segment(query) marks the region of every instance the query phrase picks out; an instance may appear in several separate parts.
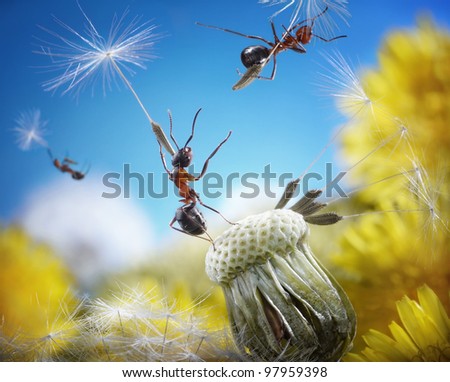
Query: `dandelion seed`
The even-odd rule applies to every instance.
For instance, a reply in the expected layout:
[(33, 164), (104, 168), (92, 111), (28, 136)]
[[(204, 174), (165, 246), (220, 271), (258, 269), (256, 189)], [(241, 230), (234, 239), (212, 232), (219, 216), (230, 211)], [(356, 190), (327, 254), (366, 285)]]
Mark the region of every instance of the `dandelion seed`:
[(433, 235), (437, 234), (440, 224), (446, 231), (450, 231), (445, 221), (441, 217), (437, 205), (440, 194), (436, 191), (441, 187), (433, 187), (430, 182), (430, 178), (425, 169), (416, 158), (412, 160), (413, 172), (405, 173), (406, 176), (409, 182), (409, 189), (419, 203), (427, 213), (427, 217), (424, 226), (424, 230), (433, 240)]
[(30, 149), (34, 143), (43, 147), (48, 147), (46, 140), (42, 137), (46, 134), (45, 126), (47, 125), (47, 121), (43, 121), (41, 118), (41, 113), (39, 109), (33, 109), (20, 113), (19, 117), (15, 120), (16, 126), (14, 130), (17, 134), (17, 143), (20, 149), (25, 151)]
[(326, 34), (331, 33), (337, 27), (337, 23), (333, 19), (331, 13), (335, 13), (340, 18), (345, 21), (349, 17), (349, 13), (346, 8), (347, 4), (347, 0), (258, 0), (259, 3), (270, 6), (279, 6), (282, 8), (271, 15), (272, 19), (283, 13), (289, 9), (292, 9), (290, 20), (290, 26), (302, 20), (306, 20), (310, 19), (328, 7), (330, 11), (325, 17), (320, 20), (317, 20), (316, 26), (317, 30)]
[(104, 92), (117, 74), (121, 75), (121, 71), (117, 67), (124, 69), (130, 74), (134, 74), (133, 67), (145, 69), (145, 62), (155, 58), (152, 52), (155, 42), (161, 36), (154, 33), (156, 26), (150, 25), (148, 21), (140, 24), (141, 17), (134, 17), (129, 24), (125, 24), (126, 17), (128, 12), (124, 12), (120, 18), (115, 15), (107, 38), (103, 37), (97, 30), (92, 22), (78, 3), (80, 10), (86, 22), (84, 34), (79, 32), (54, 16), (56, 23), (69, 33), (69, 38), (41, 26), (40, 28), (55, 38), (55, 42), (40, 41), (44, 44), (39, 50), (33, 52), (47, 56), (52, 60), (52, 65), (48, 69), (62, 73), (44, 83), (43, 86), (46, 91), (55, 91), (63, 88), (62, 94), (70, 92), (78, 93), (85, 87), (95, 81), (97, 76), (101, 74), (103, 85)]
[(93, 347), (98, 347), (100, 354), (108, 359), (127, 361), (168, 361), (205, 360), (205, 357), (211, 357), (208, 350), (217, 356), (223, 349), (219, 346), (223, 343), (209, 335), (206, 323), (207, 316), (197, 311), (197, 304), (191, 304), (184, 309), (179, 309), (176, 304), (169, 305), (156, 288), (145, 292), (138, 288), (126, 288), (106, 299), (96, 299), (87, 305), (88, 310), (82, 320), (83, 326), (89, 334), (88, 342)]
[(62, 94), (71, 93), (77, 95), (89, 85), (93, 85), (101, 76), (104, 94), (111, 86), (111, 82), (116, 80), (117, 74), (132, 93), (149, 121), (158, 140), (172, 156), (175, 152), (160, 126), (153, 120), (123, 71), (130, 75), (134, 75), (134, 68), (146, 69), (145, 63), (156, 57), (152, 52), (156, 41), (162, 36), (155, 33), (156, 25), (151, 25), (147, 22), (141, 23), (141, 17), (135, 17), (128, 24), (124, 24), (128, 13), (126, 10), (121, 17), (114, 16), (109, 33), (106, 38), (98, 32), (93, 23), (78, 3), (79, 8), (86, 22), (84, 33), (78, 31), (62, 21), (55, 17), (54, 21), (68, 33), (68, 37), (41, 26), (40, 28), (55, 38), (54, 42), (40, 40), (42, 44), (39, 50), (33, 52), (49, 57), (53, 62), (47, 69), (61, 73), (53, 78), (43, 83), (44, 90), (54, 92), (62, 88)]
[(373, 112), (373, 103), (365, 91), (359, 78), (352, 67), (353, 65), (345, 60), (341, 53), (336, 51), (331, 54), (322, 54), (330, 68), (325, 68), (326, 72), (319, 74), (323, 80), (323, 83), (318, 84), (327, 96), (331, 96), (335, 98), (339, 109), (345, 111), (352, 117), (356, 115), (367, 108)]
[[(95, 329), (102, 333), (108, 333), (112, 331), (119, 331), (123, 333), (130, 328), (134, 328), (134, 323), (142, 323), (146, 326), (151, 324), (151, 320), (155, 318), (161, 318), (152, 313), (153, 298), (151, 290), (145, 293), (135, 289), (128, 291), (124, 291), (119, 295), (113, 294), (109, 300), (98, 298), (88, 304), (90, 313), (83, 320), (86, 327)], [(152, 329), (156, 330), (156, 327)]]

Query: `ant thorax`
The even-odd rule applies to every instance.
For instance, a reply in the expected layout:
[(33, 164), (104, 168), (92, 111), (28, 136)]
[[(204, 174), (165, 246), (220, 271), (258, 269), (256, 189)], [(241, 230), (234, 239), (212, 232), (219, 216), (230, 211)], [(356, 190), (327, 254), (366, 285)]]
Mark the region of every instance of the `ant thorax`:
[(244, 49), (241, 53), (241, 60), (243, 64), (247, 69), (255, 65), (262, 65), (266, 61), (270, 54), (270, 49), (264, 46), (258, 45), (249, 46)]

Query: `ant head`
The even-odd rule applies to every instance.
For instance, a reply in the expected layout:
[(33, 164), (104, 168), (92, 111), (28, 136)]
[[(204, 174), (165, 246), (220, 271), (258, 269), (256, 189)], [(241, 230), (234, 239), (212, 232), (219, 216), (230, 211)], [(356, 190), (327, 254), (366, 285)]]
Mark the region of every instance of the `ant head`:
[(205, 220), (201, 212), (197, 208), (194, 202), (186, 206), (179, 207), (176, 212), (176, 219), (178, 223), (184, 232), (188, 233), (195, 236), (203, 234), (207, 229)]
[(244, 49), (241, 53), (241, 60), (243, 64), (247, 69), (255, 65), (261, 65), (266, 61), (270, 54), (270, 49), (264, 46), (258, 45), (253, 46), (249, 46)]
[(305, 45), (308, 44), (311, 40), (313, 35), (312, 30), (312, 26), (301, 26), (296, 32), (296, 36), (298, 40), (300, 43)]
[(193, 156), (192, 149), (188, 145), (194, 136), (195, 125), (197, 117), (201, 110), (201, 107), (196, 113), (193, 121), (191, 134), (182, 148), (179, 147), (178, 144), (173, 135), (172, 129), (173, 127), (172, 122), (172, 118), (169, 110), (170, 130), (170, 135), (178, 150), (178, 152), (173, 155), (172, 160), (172, 166), (177, 167), (183, 168), (187, 167), (191, 164)]
[(78, 180), (82, 180), (85, 176), (85, 174), (81, 172), (77, 171), (73, 171), (75, 172), (71, 172), (73, 173), (71, 174), (73, 179)]
[(193, 153), (191, 148), (186, 146), (180, 149), (179, 149), (177, 153), (173, 156), (172, 161), (172, 166), (177, 167), (184, 168), (188, 167), (191, 163), (193, 158)]

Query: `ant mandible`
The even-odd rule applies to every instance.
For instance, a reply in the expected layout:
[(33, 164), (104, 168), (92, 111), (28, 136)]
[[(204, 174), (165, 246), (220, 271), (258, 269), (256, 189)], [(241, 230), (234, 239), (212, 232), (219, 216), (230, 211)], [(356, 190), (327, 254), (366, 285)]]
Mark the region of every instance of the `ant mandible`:
[[(295, 24), (288, 29), (283, 26), (285, 32), (280, 40), (277, 35), (273, 21), (270, 21), (274, 39), (274, 43), (259, 36), (243, 34), (232, 30), (204, 24), (197, 22), (196, 24), (202, 26), (227, 32), (251, 39), (260, 40), (270, 46), (270, 48), (262, 45), (254, 45), (244, 48), (241, 54), (241, 60), (243, 64), (247, 69), (246, 73), (242, 74), (238, 72), (243, 77), (233, 86), (233, 90), (241, 89), (247, 86), (256, 79), (274, 80), (276, 72), (276, 56), (280, 53), (286, 50), (292, 50), (298, 53), (306, 53), (304, 46), (310, 42), (313, 36), (325, 42), (330, 42), (337, 39), (347, 37), (343, 35), (327, 39), (313, 33), (313, 29), (315, 20), (325, 14), (328, 10), (328, 5), (322, 12), (312, 18), (304, 20)], [(270, 60), (273, 56), (273, 69), (270, 77), (264, 77), (259, 75)]]
[(53, 157), (52, 153), (50, 149), (47, 149), (48, 153), (52, 161), (53, 165), (63, 173), (67, 173), (71, 174), (71, 177), (76, 180), (82, 180), (85, 176), (88, 173), (79, 172), (81, 171), (74, 170), (69, 166), (78, 163), (76, 162), (71, 159), (67, 157), (64, 158), (62, 162), (58, 159)]
[[(231, 224), (219, 211), (203, 203), (200, 198), (198, 193), (189, 186), (189, 182), (196, 181), (202, 178), (206, 173), (210, 159), (214, 156), (221, 147), (229, 138), (232, 132), (230, 131), (227, 136), (214, 150), (205, 161), (200, 175), (195, 176), (187, 172), (185, 168), (189, 167), (192, 162), (193, 154), (191, 147), (188, 147), (189, 142), (193, 139), (196, 121), (201, 108), (195, 113), (191, 133), (184, 146), (180, 148), (173, 134), (173, 123), (171, 114), (169, 110), (170, 132), (170, 136), (178, 151), (172, 157), (171, 163), (174, 169), (169, 170), (166, 163), (161, 143), (159, 143), (160, 149), (160, 155), (164, 168), (169, 175), (169, 179), (172, 180), (179, 191), (183, 205), (177, 209), (175, 216), (169, 224), (170, 228), (189, 235), (196, 236), (213, 243), (213, 240), (207, 232), (206, 221), (201, 213), (196, 206), (197, 202), (203, 206), (217, 213), (226, 221)], [(173, 226), (176, 220), (181, 228), (181, 229)], [(198, 236), (205, 233), (208, 239)]]

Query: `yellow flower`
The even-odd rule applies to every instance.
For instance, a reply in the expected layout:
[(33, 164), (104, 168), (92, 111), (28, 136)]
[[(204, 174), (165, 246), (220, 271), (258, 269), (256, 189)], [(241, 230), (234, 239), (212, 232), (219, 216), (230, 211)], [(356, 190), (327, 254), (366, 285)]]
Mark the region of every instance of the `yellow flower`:
[(101, 298), (79, 301), (71, 291), (73, 279), (59, 258), (55, 257), (47, 247), (33, 243), (20, 229), (10, 228), (0, 232), (0, 360), (17, 361), (83, 360), (98, 361), (152, 361), (225, 360), (237, 354), (229, 336), (224, 298), (217, 287), (198, 295), (182, 280), (175, 282), (175, 278), (166, 284), (160, 275), (156, 279), (144, 274), (132, 276), (134, 288), (117, 287), (102, 294)]
[(360, 354), (349, 354), (346, 359), (350, 361), (426, 361), (450, 361), (450, 320), (442, 304), (437, 296), (428, 286), (424, 285), (417, 290), (419, 303), (410, 299), (406, 296), (401, 300), (397, 302), (397, 310), (403, 327), (394, 321), (389, 326), (392, 337), (375, 330), (371, 330), (363, 337), (367, 346)]
[(21, 230), (11, 228), (0, 232), (0, 315), (2, 322), (0, 329), (0, 343), (8, 344), (0, 352), (0, 358), (19, 360), (47, 360), (54, 359), (65, 353), (77, 334), (76, 326), (74, 319), (79, 303), (71, 291), (72, 277), (60, 260), (54, 256), (50, 250), (42, 245), (34, 244)]
[[(422, 19), (419, 23), (417, 30), (392, 32), (387, 38), (379, 54), (379, 68), (367, 71), (361, 80), (365, 94), (370, 98), (373, 114), (364, 113), (351, 120), (351, 125), (343, 140), (344, 153), (351, 158), (359, 158), (373, 148), (380, 142), (396, 134), (399, 139), (394, 139), (371, 157), (371, 161), (363, 163), (358, 174), (371, 181), (387, 176), (386, 167), (380, 166), (380, 163), (394, 163), (405, 169), (410, 168), (410, 161), (413, 154), (417, 156), (426, 169), (434, 168), (437, 163), (450, 157), (450, 83), (450, 35), (448, 31), (435, 27), (431, 21)], [(411, 152), (408, 140), (412, 140), (414, 153)], [(377, 160), (377, 169), (372, 165)]]
[[(395, 301), (412, 292), (425, 283), (431, 287), (449, 309), (448, 295), (450, 275), (449, 257), (450, 239), (448, 226), (450, 207), (450, 183), (445, 180), (450, 174), (450, 167), (441, 164), (450, 161), (450, 56), (450, 33), (436, 27), (429, 20), (421, 20), (416, 30), (391, 32), (380, 50), (378, 68), (366, 71), (359, 84), (353, 73), (344, 80), (350, 83), (339, 95), (338, 102), (345, 100), (346, 112), (350, 119), (342, 134), (342, 150), (347, 161), (353, 164), (364, 158), (350, 174), (352, 181), (362, 187), (361, 191), (351, 197), (342, 207), (348, 211), (365, 213), (356, 220), (352, 220), (335, 235), (333, 253), (329, 260), (334, 274), (349, 296), (358, 317), (358, 332), (354, 344), (356, 353), (364, 346), (361, 335), (370, 329), (381, 330), (393, 320), (396, 314)], [(353, 99), (356, 108), (349, 108)]]

